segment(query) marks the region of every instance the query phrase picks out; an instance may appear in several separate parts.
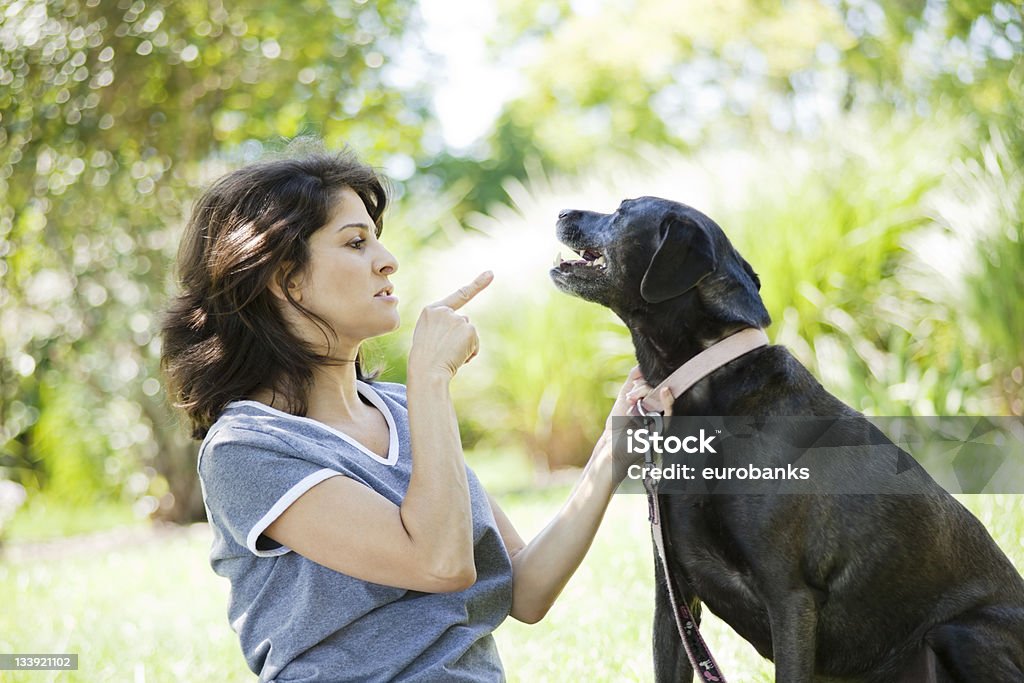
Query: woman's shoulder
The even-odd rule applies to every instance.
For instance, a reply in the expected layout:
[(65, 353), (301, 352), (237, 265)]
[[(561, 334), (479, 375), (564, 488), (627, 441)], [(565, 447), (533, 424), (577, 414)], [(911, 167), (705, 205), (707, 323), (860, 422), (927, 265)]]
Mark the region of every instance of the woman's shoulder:
[(250, 449), (254, 448), (290, 453), (297, 450), (292, 435), (294, 417), (254, 400), (240, 400), (229, 403), (209, 429), (199, 448), (200, 460), (204, 453), (228, 450), (238, 447)]

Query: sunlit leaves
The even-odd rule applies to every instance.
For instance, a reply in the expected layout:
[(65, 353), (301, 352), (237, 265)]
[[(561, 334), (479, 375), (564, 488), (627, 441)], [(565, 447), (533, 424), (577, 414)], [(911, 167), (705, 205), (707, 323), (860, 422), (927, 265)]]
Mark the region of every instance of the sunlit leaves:
[[(420, 147), (427, 99), (419, 84), (398, 93), (382, 88), (382, 79), (413, 15), (412, 0), (357, 3), (319, 0), (229, 3), (203, 0), (19, 0), (0, 3), (0, 270), (0, 332), (0, 447), (7, 456), (0, 464), (10, 476), (39, 482), (55, 471), (57, 459), (83, 457), (87, 467), (103, 469), (101, 454), (123, 449), (149, 459), (169, 478), (195, 455), (168, 414), (157, 380), (158, 343), (153, 335), (173, 280), (170, 272), (182, 220), (202, 183), (209, 181), (211, 159), (241, 161), (258, 155), (261, 143), (306, 132), (321, 133), (332, 145), (351, 141), (371, 164), (398, 149), (415, 154)], [(103, 427), (126, 409), (153, 433), (148, 451), (137, 438), (124, 442), (122, 430)], [(71, 384), (82, 403), (74, 411), (52, 397)], [(96, 447), (60, 449), (61, 434), (73, 434)], [(45, 428), (58, 430), (43, 440), (35, 423), (43, 411), (55, 411)]]

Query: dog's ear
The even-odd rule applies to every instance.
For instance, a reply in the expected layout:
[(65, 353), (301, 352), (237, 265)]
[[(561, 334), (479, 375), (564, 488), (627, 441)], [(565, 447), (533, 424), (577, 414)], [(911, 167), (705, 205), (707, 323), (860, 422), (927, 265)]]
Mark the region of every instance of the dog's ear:
[(757, 274), (752, 267), (746, 260), (741, 258), (742, 265), (744, 269), (751, 278), (754, 283), (757, 290), (760, 291), (761, 286), (761, 282)]
[(642, 280), (640, 290), (642, 298), (649, 303), (659, 303), (677, 297), (693, 288), (705, 277), (715, 271), (716, 259), (712, 236), (706, 227), (688, 217), (670, 214), (661, 225), (661, 241)]

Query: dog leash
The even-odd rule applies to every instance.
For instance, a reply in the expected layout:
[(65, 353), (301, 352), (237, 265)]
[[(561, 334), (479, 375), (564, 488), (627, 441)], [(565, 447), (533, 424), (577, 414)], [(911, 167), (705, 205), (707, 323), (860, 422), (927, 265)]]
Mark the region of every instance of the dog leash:
[[(676, 596), (665, 550), (664, 528), (662, 524), (655, 482), (651, 477), (644, 477), (643, 481), (647, 496), (652, 535), (661, 564), (678, 632), (692, 668), (706, 683), (727, 683), (701, 634), (689, 606)], [(668, 387), (675, 399), (701, 379), (727, 363), (749, 352), (767, 345), (769, 341), (763, 329), (747, 328), (718, 342), (685, 363), (662, 382), (649, 395), (658, 403), (647, 411), (642, 398), (635, 405), (637, 411), (643, 418), (651, 418), (664, 412), (664, 407), (658, 397), (662, 388)]]
[(700, 632), (689, 606), (676, 597), (668, 566), (664, 543), (664, 530), (660, 520), (660, 514), (653, 479), (644, 477), (644, 485), (648, 495), (649, 517), (652, 528), (652, 535), (663, 570), (664, 577), (673, 611), (675, 623), (688, 658), (694, 671), (699, 673), (701, 680), (711, 683), (726, 683), (726, 679), (720, 670)]

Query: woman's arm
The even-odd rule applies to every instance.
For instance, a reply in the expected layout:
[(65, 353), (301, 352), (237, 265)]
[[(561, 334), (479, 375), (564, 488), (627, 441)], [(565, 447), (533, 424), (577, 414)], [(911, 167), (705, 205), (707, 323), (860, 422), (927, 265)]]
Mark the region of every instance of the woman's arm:
[[(626, 415), (629, 407), (650, 390), (643, 381), (638, 369), (634, 368), (628, 376), (611, 411), (605, 427), (581, 476), (566, 502), (555, 516), (531, 542), (525, 545), (507, 517), (491, 497), (491, 504), (497, 525), (511, 557), (513, 569), (513, 594), (511, 616), (526, 623), (535, 623), (544, 617), (588, 551), (613, 493), (622, 478), (623, 466), (614, 462), (612, 450), (612, 418)], [(666, 388), (663, 398), (666, 406), (671, 406), (671, 395)]]
[(604, 450), (610, 450), (606, 437), (602, 434), (583, 473), (566, 502), (555, 516), (529, 544), (524, 544), (507, 517), (492, 498), (491, 503), (495, 518), (511, 557), (513, 572), (513, 592), (511, 616), (525, 623), (536, 623), (542, 619), (579, 565), (591, 544), (614, 490), (610, 457), (605, 457)]
[(416, 327), (410, 352), (407, 393), (413, 466), (410, 482), (400, 507), (349, 477), (334, 476), (314, 486), (288, 506), (264, 533), (269, 537), (319, 564), (366, 581), (427, 592), (463, 591), (476, 581), (472, 533), (472, 518), (464, 458), (448, 386), (458, 368), (477, 354), (478, 340), (474, 327), (455, 311), (490, 283), (491, 276), (486, 274), (447, 298), (424, 309)]

